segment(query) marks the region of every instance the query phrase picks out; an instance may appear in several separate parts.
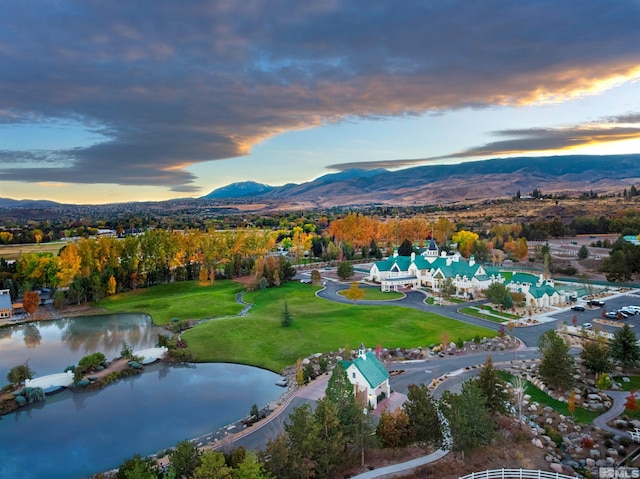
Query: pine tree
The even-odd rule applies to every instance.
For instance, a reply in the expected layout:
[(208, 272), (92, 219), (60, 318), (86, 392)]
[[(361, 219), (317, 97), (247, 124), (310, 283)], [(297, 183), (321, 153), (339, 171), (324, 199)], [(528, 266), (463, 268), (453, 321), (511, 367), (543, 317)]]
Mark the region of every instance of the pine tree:
[(486, 405), (488, 410), (493, 413), (501, 413), (506, 411), (506, 403), (508, 399), (508, 395), (505, 391), (505, 384), (498, 375), (493, 366), (492, 356), (488, 356), (483, 368), (479, 374), (477, 379), (478, 385), (482, 393), (486, 399)]
[(561, 337), (557, 335), (554, 330), (549, 330), (540, 337), (538, 346), (540, 351), (543, 356), (540, 364), (539, 373), (541, 379), (549, 386), (567, 389), (572, 385), (575, 366), (574, 359), (569, 353), (569, 347)]
[(637, 338), (635, 333), (631, 329), (628, 324), (624, 324), (624, 326), (616, 332), (610, 346), (612, 360), (613, 359), (626, 367), (634, 367), (640, 358), (640, 348), (637, 343)]
[(289, 302), (285, 301), (282, 315), (281, 324), (282, 327), (288, 327), (292, 325), (293, 318), (288, 308), (288, 303)]
[(423, 384), (419, 385), (409, 385), (407, 400), (403, 403), (402, 407), (408, 415), (414, 438), (417, 441), (423, 442), (438, 447), (442, 444), (443, 436), (440, 422), (438, 416), (436, 403), (426, 385)]

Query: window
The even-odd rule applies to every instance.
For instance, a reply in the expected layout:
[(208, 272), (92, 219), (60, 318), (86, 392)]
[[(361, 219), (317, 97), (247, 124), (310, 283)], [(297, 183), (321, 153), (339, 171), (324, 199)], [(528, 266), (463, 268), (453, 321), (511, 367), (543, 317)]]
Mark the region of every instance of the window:
[(356, 374), (354, 371), (352, 374), (352, 378), (355, 379), (356, 378)]

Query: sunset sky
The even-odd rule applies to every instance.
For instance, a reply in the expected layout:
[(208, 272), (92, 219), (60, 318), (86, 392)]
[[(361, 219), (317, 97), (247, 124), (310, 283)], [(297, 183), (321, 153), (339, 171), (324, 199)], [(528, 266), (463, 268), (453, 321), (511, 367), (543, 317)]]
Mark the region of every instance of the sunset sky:
[(640, 153), (640, 0), (460, 1), (451, 0), (381, 1), (187, 1), (30, 1), (0, 0), (0, 197), (46, 199), (68, 203), (102, 203), (196, 197), (228, 183), (251, 180), (274, 185), (305, 182), (322, 175), (354, 167), (395, 169), (434, 163), (448, 163), (500, 157), (563, 154)]

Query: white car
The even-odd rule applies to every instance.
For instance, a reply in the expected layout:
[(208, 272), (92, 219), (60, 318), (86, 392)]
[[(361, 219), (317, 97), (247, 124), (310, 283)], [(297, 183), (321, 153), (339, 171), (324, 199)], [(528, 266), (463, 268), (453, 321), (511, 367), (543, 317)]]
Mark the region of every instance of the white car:
[(582, 326), (583, 329), (587, 330), (591, 330), (592, 328), (592, 324), (590, 323), (584, 323)]
[(624, 307), (619, 310), (635, 314), (639, 314), (640, 312), (640, 306), (626, 306)]

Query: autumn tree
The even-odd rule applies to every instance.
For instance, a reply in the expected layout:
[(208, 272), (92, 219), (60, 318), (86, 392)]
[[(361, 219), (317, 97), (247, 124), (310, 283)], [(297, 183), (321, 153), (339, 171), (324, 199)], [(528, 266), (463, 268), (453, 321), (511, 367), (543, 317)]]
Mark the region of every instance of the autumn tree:
[(68, 286), (74, 278), (80, 271), (81, 263), (81, 259), (78, 252), (78, 249), (75, 243), (69, 243), (59, 252), (60, 262), (60, 268), (57, 274), (60, 286)]
[(638, 410), (637, 395), (636, 391), (635, 390), (631, 390), (626, 398), (625, 403), (625, 409), (633, 412)]
[(381, 412), (379, 421), (376, 430), (376, 434), (380, 441), (383, 448), (397, 448), (404, 447), (410, 443), (413, 437), (408, 414), (404, 409), (399, 408), (392, 412), (387, 411), (386, 409)]
[(444, 217), (439, 217), (437, 221), (433, 224), (432, 234), (435, 241), (439, 244), (445, 244), (449, 239), (455, 230), (455, 225), (448, 219)]
[(322, 277), (320, 272), (316, 269), (313, 269), (311, 273), (311, 280), (314, 285), (318, 285), (322, 283)]
[(355, 281), (351, 283), (350, 289), (344, 291), (343, 296), (349, 300), (353, 301), (354, 305), (358, 302), (357, 301), (363, 298), (365, 294), (364, 290), (359, 288), (359, 283)]
[(114, 276), (112, 274), (107, 281), (106, 292), (107, 295), (114, 295), (116, 292), (117, 282)]
[(479, 237), (479, 235), (470, 231), (465, 230), (461, 230), (452, 236), (452, 241), (458, 244), (458, 250), (463, 257), (469, 258), (470, 254), (475, 242)]
[(40, 302), (40, 296), (38, 292), (34, 291), (26, 291), (23, 296), (22, 304), (24, 309), (30, 316), (34, 314), (38, 307)]
[(13, 235), (11, 232), (1, 231), (0, 232), (0, 243), (5, 244), (5, 245), (11, 243), (13, 240)]

